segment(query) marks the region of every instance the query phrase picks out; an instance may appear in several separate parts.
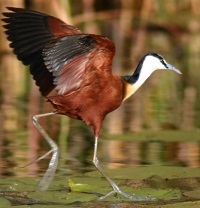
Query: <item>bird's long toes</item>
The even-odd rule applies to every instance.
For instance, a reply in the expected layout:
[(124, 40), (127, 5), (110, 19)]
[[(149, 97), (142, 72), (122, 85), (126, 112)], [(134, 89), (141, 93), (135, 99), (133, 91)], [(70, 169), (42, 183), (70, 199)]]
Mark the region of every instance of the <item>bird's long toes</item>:
[(108, 197), (113, 194), (116, 195), (117, 199), (119, 197), (117, 196), (122, 196), (127, 199), (133, 201), (152, 201), (156, 200), (156, 198), (146, 197), (141, 197), (133, 195), (130, 195), (124, 192), (119, 189), (115, 190), (117, 189), (113, 190), (105, 195), (99, 198), (99, 200), (103, 200), (107, 198)]
[(99, 200), (103, 200), (110, 196), (110, 195), (115, 194), (117, 193), (114, 191), (112, 191), (103, 196), (99, 197)]

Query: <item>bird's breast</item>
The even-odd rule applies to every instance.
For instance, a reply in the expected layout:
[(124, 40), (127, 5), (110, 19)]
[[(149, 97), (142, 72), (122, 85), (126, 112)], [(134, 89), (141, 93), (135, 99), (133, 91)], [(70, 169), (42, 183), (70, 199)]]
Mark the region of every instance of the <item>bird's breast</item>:
[(125, 81), (122, 82), (124, 82), (123, 97), (123, 101), (124, 101), (136, 92), (137, 88), (132, 84), (130, 84)]
[(51, 96), (47, 98), (58, 111), (58, 113), (67, 115), (72, 118), (82, 118), (84, 114), (84, 118), (88, 116), (89, 117), (96, 117), (100, 116), (105, 117), (109, 113), (119, 107), (122, 102), (123, 98), (122, 94), (122, 83), (118, 78), (117, 80), (109, 79), (111, 80), (100, 78), (93, 83), (82, 88), (68, 95), (61, 95)]

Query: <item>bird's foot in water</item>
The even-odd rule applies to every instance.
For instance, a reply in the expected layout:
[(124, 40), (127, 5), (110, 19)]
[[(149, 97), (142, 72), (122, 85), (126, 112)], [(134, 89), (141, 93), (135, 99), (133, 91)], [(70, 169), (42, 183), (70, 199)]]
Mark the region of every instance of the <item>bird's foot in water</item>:
[(118, 194), (132, 201), (152, 201), (156, 200), (155, 198), (147, 197), (139, 197), (134, 195), (130, 195), (120, 190), (118, 186), (114, 187), (113, 186), (113, 190), (107, 194), (99, 198), (99, 200), (103, 200), (113, 194), (117, 196)]

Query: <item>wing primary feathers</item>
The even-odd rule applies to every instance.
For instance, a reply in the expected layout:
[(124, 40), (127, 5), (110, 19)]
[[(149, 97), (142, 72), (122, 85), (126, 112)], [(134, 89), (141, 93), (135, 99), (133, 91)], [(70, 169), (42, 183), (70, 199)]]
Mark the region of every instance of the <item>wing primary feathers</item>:
[(83, 80), (87, 78), (87, 85), (94, 80), (88, 80), (87, 76), (92, 73), (111, 73), (111, 65), (113, 56), (115, 52), (114, 43), (107, 38), (102, 36), (91, 34), (84, 34), (77, 28), (67, 24), (55, 17), (34, 11), (25, 9), (8, 7), (9, 12), (3, 12), (4, 18), (1, 20), (5, 23), (4, 28), (10, 42), (10, 45), (13, 49), (19, 60), (25, 64), (30, 66), (30, 71), (43, 96), (48, 96), (52, 89), (56, 89), (59, 94), (66, 94), (71, 92), (80, 88)]
[(43, 50), (49, 43), (67, 35), (78, 34), (82, 32), (76, 28), (72, 26), (68, 25), (62, 21), (54, 17), (38, 12), (21, 8), (7, 7), (9, 11), (3, 13), (4, 17), (2, 20), (5, 24), (3, 26), (10, 42), (10, 45), (19, 60), (20, 60), (26, 65), (30, 65), (30, 72), (33, 76), (36, 83), (38, 85), (43, 96), (46, 96), (55, 86), (53, 82), (54, 75), (46, 68), (42, 55)]

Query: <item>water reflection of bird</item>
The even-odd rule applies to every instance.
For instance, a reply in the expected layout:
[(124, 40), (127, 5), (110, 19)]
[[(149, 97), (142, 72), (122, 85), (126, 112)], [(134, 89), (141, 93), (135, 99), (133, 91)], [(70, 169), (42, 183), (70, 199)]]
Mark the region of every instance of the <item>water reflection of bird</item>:
[(84, 34), (78, 29), (65, 23), (58, 19), (48, 15), (34, 11), (18, 8), (7, 7), (12, 12), (7, 12), (3, 13), (5, 17), (3, 20), (6, 24), (4, 26), (11, 47), (18, 58), (26, 65), (30, 65), (30, 72), (39, 88), (42, 95), (52, 104), (55, 109), (53, 112), (33, 116), (33, 123), (52, 148), (48, 153), (39, 159), (43, 158), (52, 152), (52, 157), (47, 170), (39, 185), (43, 190), (47, 189), (55, 173), (58, 160), (58, 148), (54, 141), (50, 138), (38, 122), (39, 118), (57, 114), (69, 116), (70, 118), (83, 120), (87, 125), (92, 127), (95, 137), (93, 161), (94, 165), (105, 178), (112, 187), (112, 191), (100, 198), (104, 198), (113, 193), (117, 193), (132, 200), (142, 200), (144, 199), (129, 195), (119, 189), (119, 187), (106, 175), (100, 166), (97, 156), (97, 150), (98, 138), (103, 121), (106, 115), (119, 107), (123, 101), (133, 94), (155, 70), (160, 69), (172, 70), (180, 74), (180, 71), (166, 62), (162, 56), (152, 53), (145, 55), (140, 61), (133, 74), (129, 76), (117, 76), (112, 73), (111, 67), (115, 49), (113, 42), (106, 37), (92, 34)]

